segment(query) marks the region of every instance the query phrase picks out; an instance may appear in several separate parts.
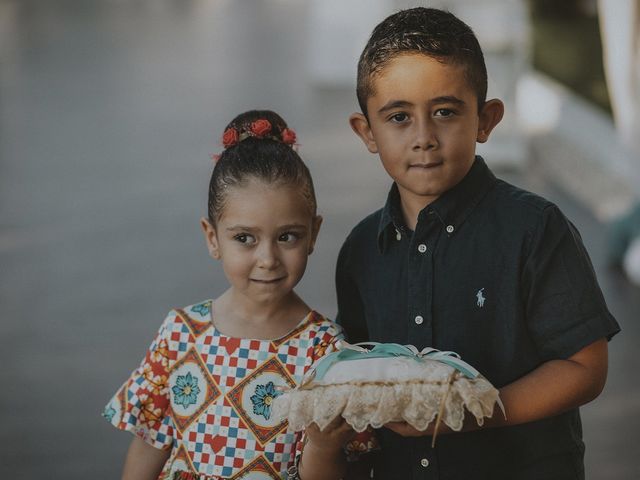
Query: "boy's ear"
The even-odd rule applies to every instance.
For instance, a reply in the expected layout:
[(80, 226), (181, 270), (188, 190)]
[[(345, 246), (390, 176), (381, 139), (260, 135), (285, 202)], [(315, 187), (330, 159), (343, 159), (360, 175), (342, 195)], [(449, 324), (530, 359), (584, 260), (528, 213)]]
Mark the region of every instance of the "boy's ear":
[(378, 149), (366, 116), (361, 113), (353, 113), (349, 118), (349, 122), (352, 129), (363, 142), (370, 153), (378, 153)]
[(494, 128), (502, 119), (504, 112), (504, 103), (498, 99), (493, 99), (485, 102), (479, 114), (479, 122), (477, 135), (476, 139), (478, 143), (485, 143), (488, 139), (491, 132)]
[(311, 240), (308, 252), (309, 256), (312, 252), (313, 253), (315, 245), (320, 228), (323, 221), (323, 217), (317, 214), (313, 220), (311, 236)]
[(220, 259), (220, 255), (219, 248), (216, 231), (215, 227), (212, 226), (208, 219), (202, 217), (200, 220), (201, 227), (205, 236), (205, 240), (209, 253), (212, 258), (217, 260)]

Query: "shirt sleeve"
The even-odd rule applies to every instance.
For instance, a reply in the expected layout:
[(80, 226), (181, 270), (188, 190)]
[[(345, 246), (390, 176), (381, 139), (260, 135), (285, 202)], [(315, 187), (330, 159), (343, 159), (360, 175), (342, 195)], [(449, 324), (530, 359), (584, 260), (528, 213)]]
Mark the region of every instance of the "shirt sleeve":
[(361, 297), (350, 267), (352, 238), (348, 237), (342, 247), (338, 257), (336, 272), (336, 288), (338, 308), (338, 312), (336, 318), (336, 322), (344, 328), (347, 339), (352, 343), (368, 341), (369, 337), (364, 310)]
[(131, 432), (139, 437), (152, 446), (159, 449), (169, 449), (173, 442), (174, 435), (173, 424), (170, 417), (166, 415), (170, 404), (168, 382), (171, 357), (168, 340), (171, 322), (175, 320), (175, 315), (170, 314), (163, 323), (140, 365), (130, 376), (106, 406), (103, 415), (110, 423), (119, 429)]
[(532, 233), (528, 255), (523, 268), (523, 294), (526, 304), (526, 315), (528, 328), (543, 361), (560, 358), (568, 358), (583, 348), (601, 338), (609, 339), (620, 330), (616, 321), (608, 310), (591, 262), (578, 231), (553, 204), (545, 209), (538, 228)]

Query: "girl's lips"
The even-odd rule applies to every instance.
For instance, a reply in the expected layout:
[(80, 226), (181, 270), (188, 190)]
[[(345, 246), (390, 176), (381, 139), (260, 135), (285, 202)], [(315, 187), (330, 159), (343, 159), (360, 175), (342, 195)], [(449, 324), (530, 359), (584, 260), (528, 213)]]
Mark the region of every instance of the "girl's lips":
[(269, 284), (278, 282), (284, 279), (286, 277), (278, 277), (280, 278), (268, 279), (250, 279), (253, 281), (258, 283)]

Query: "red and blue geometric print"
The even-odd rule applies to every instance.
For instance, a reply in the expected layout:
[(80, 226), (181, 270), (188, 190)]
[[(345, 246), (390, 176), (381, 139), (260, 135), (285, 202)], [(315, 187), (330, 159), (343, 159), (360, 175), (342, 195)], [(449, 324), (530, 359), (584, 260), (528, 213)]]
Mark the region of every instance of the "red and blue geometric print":
[(215, 480), (225, 478), (252, 480), (281, 479), (302, 447), (302, 433), (290, 430), (286, 422), (276, 422), (271, 415), (271, 403), (279, 394), (279, 387), (295, 387), (315, 360), (334, 348), (334, 342), (342, 337), (341, 328), (312, 310), (291, 333), (275, 341), (226, 337), (215, 329), (211, 320), (212, 300), (173, 311), (166, 318), (140, 366), (136, 369), (107, 406), (103, 415), (116, 427), (133, 432), (154, 447), (172, 451), (159, 479)]

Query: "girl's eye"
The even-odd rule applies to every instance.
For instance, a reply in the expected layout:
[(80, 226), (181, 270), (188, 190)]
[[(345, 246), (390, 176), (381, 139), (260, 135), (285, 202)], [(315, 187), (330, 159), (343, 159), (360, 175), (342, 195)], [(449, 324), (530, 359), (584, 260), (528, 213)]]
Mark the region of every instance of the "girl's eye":
[(296, 233), (291, 232), (287, 232), (279, 236), (278, 240), (281, 242), (290, 243), (294, 242), (300, 238), (300, 236)]
[(453, 110), (445, 108), (440, 108), (442, 109), (438, 109), (435, 113), (434, 116), (439, 117), (449, 117), (454, 115), (455, 113)]
[(234, 240), (238, 241), (239, 243), (249, 245), (255, 243), (255, 238), (251, 235), (243, 233), (241, 233), (234, 236)]
[(396, 113), (390, 117), (390, 121), (394, 123), (403, 123), (407, 121), (409, 117), (406, 113)]

